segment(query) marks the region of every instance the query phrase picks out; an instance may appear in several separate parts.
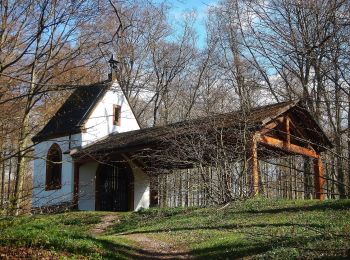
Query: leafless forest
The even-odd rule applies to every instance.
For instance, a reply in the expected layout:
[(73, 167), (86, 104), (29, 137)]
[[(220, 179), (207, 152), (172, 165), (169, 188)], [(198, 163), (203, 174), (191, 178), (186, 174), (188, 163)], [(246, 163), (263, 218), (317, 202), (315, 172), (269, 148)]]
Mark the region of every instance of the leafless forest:
[[(2, 0), (0, 4), (0, 147), (0, 209), (16, 209), (30, 207), (27, 202), (30, 197), (33, 152), (31, 137), (41, 129), (75, 87), (107, 79), (109, 71), (108, 61), (112, 54), (119, 63), (116, 69), (117, 79), (130, 101), (143, 127), (161, 126), (180, 121), (240, 110), (242, 121), (252, 108), (260, 105), (291, 100), (301, 100), (335, 145), (323, 155), (326, 198), (350, 198), (350, 2), (346, 0), (274, 0), (260, 1), (220, 0), (214, 5), (208, 5), (204, 20), (206, 27), (206, 41), (199, 46), (195, 23), (200, 14), (189, 10), (176, 22), (168, 18), (172, 3), (147, 0), (59, 0), (18, 0)], [(185, 206), (224, 203), (249, 196), (244, 159), (244, 144), (238, 143), (228, 149), (220, 149), (219, 131), (213, 140), (206, 140), (196, 143), (189, 139), (179, 141), (173, 137), (174, 146), (182, 147), (182, 155), (169, 153), (168, 160), (177, 161), (201, 149), (211, 150), (212, 164), (204, 166), (200, 163), (192, 169), (162, 170), (164, 174), (154, 177), (161, 206)], [(260, 182), (263, 196), (283, 198), (313, 198), (312, 166), (309, 159), (298, 156), (259, 160)], [(199, 152), (195, 154), (198, 163), (202, 159)]]

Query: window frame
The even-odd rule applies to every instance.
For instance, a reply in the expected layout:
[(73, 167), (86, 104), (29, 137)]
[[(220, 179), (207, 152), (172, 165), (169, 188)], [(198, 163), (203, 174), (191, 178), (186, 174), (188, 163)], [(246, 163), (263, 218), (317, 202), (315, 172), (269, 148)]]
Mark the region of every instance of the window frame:
[[(119, 105), (113, 105), (113, 125), (117, 126), (121, 126), (121, 106)], [(118, 118), (119, 119), (115, 120), (116, 118), (116, 109), (118, 112)]]
[[(47, 153), (46, 160), (46, 167), (45, 186), (45, 190), (47, 191), (54, 190), (58, 190), (62, 188), (62, 151), (60, 147), (57, 143), (53, 143), (50, 147)], [(56, 153), (55, 155), (59, 155), (58, 161), (53, 161), (52, 155), (54, 150), (55, 154)], [(54, 180), (54, 176), (52, 176), (55, 172), (59, 175), (55, 178), (58, 180)], [(58, 163), (53, 163), (56, 162)]]

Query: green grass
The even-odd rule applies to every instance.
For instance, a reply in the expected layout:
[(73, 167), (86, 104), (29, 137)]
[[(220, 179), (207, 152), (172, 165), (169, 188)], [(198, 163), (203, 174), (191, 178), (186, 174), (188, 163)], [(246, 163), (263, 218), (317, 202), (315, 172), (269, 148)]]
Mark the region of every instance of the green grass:
[(219, 207), (190, 209), (169, 209), (163, 210), (153, 209), (142, 212), (131, 214), (110, 230), (110, 234), (127, 233), (143, 233), (157, 238), (188, 247), (192, 255), (201, 258), (211, 258), (220, 259), (245, 257), (252, 258), (300, 258), (343, 257), (350, 256), (350, 201), (292, 201), (256, 199), (250, 201), (235, 203), (223, 209)]
[[(90, 231), (96, 224), (100, 222), (102, 216), (108, 213), (98, 212), (71, 212), (62, 214), (44, 215), (24, 216), (13, 218), (0, 218), (0, 246), (6, 247), (25, 248), (34, 248), (47, 250), (60, 253), (67, 258), (80, 258), (83, 256), (95, 259), (101, 259), (107, 257), (125, 259), (128, 257), (128, 248), (123, 246), (130, 243), (120, 238), (116, 238), (113, 243), (103, 236), (99, 237), (93, 236)], [(116, 250), (115, 245), (121, 247)]]
[(94, 225), (100, 222), (101, 217), (108, 213), (100, 212), (75, 212), (51, 215), (42, 215), (0, 219), (0, 246), (43, 248), (55, 252), (62, 253), (65, 257), (72, 258), (86, 257), (94, 259), (115, 258), (121, 259), (132, 258), (142, 258), (138, 253), (141, 246), (127, 239), (120, 234), (142, 234), (151, 238), (175, 244), (180, 248), (188, 249), (190, 254), (198, 258), (208, 259), (245, 258), (273, 259), (314, 258), (348, 258), (350, 254), (350, 200), (320, 202), (316, 201), (294, 201), (255, 199), (249, 201), (232, 203), (227, 207), (194, 208), (154, 209), (145, 210), (135, 213), (116, 213), (122, 221), (110, 227), (105, 234), (94, 236), (90, 232)]

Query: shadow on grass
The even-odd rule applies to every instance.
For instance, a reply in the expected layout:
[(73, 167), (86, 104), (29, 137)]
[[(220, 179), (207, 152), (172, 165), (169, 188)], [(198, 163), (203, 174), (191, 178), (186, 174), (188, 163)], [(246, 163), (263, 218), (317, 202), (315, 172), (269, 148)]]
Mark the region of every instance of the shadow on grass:
[[(267, 236), (267, 234), (256, 232), (249, 234), (249, 232), (242, 232), (245, 234), (250, 235), (251, 239), (247, 238), (243, 240), (230, 243), (224, 243), (220, 245), (209, 246), (199, 249), (189, 251), (189, 255), (190, 255), (197, 259), (226, 259), (247, 258), (257, 256), (260, 254), (264, 254), (275, 249), (284, 250), (287, 256), (292, 257), (291, 252), (295, 252), (295, 257), (299, 257), (299, 253), (303, 256), (308, 255), (312, 258), (332, 256), (337, 255), (336, 259), (348, 259), (350, 252), (345, 249), (333, 249), (333, 251), (317, 249), (312, 250), (307, 248), (307, 244), (319, 241), (323, 239), (323, 235), (319, 234), (311, 236), (294, 238), (294, 237), (288, 235), (280, 237), (275, 237)], [(167, 258), (176, 259), (184, 255), (178, 254), (161, 254), (157, 253), (155, 254), (151, 252), (130, 247), (121, 247), (107, 241), (103, 244), (113, 252), (117, 251), (122, 253), (125, 257), (133, 259), (144, 259)], [(192, 228), (183, 228), (182, 230), (192, 230)], [(135, 234), (140, 233), (147, 233), (145, 232), (134, 232)], [(256, 226), (260, 227), (260, 225), (248, 225), (251, 226)], [(154, 232), (163, 232), (158, 230), (153, 231)], [(269, 225), (279, 227), (280, 225)], [(262, 225), (264, 227), (268, 225)]]
[[(101, 237), (90, 237), (76, 236), (72, 239), (82, 239), (89, 240), (100, 247), (102, 249), (102, 253), (103, 259), (122, 259), (120, 258), (133, 259), (174, 259), (183, 258), (184, 253), (174, 253), (156, 252), (139, 248), (137, 247), (122, 245), (117, 242), (110, 241), (105, 238)], [(88, 251), (83, 252), (68, 252), (71, 253), (80, 253), (86, 255), (90, 255), (95, 252)]]
[(336, 210), (349, 210), (350, 208), (350, 200), (340, 200), (336, 201), (332, 200), (333, 201), (325, 201), (321, 203), (318, 203), (314, 205), (302, 205), (304, 206), (299, 205), (283, 207), (278, 207), (270, 209), (257, 209), (251, 208), (246, 210), (238, 211), (234, 211), (232, 212), (237, 214), (242, 213), (272, 213), (293, 212), (306, 212), (315, 211)]
[[(256, 233), (255, 236), (259, 236), (248, 240), (249, 239), (219, 245), (209, 246), (203, 248), (190, 251), (189, 254), (195, 258), (200, 259), (226, 259), (247, 258), (257, 256), (279, 248), (285, 249), (286, 254), (289, 254), (291, 249), (296, 249), (302, 252), (307, 252), (310, 258), (326, 257), (328, 259), (348, 259), (350, 256), (350, 252), (345, 249), (334, 250), (331, 252), (327, 252), (319, 250), (315, 250), (313, 251), (306, 248), (307, 243), (318, 241), (322, 239), (322, 235), (315, 235), (296, 239), (286, 236), (284, 237), (272, 238), (262, 241), (256, 238), (265, 234)], [(89, 257), (94, 257), (94, 254), (98, 254), (104, 258), (102, 259), (177, 259), (186, 257), (189, 255), (182, 253), (175, 253), (155, 252), (132, 246), (123, 245), (117, 242), (110, 241), (106, 238), (102, 237), (97, 237), (77, 235), (70, 237), (74, 240), (87, 240), (93, 244), (98, 246), (98, 251), (89, 249), (82, 250), (70, 248), (58, 248), (54, 251), (59, 252), (73, 254), (80, 254)], [(293, 257), (291, 254), (289, 257)]]
[(328, 226), (321, 224), (307, 224), (285, 223), (260, 223), (256, 224), (241, 224), (243, 225), (235, 224), (220, 225), (212, 226), (202, 226), (180, 227), (167, 228), (161, 229), (157, 229), (129, 231), (124, 231), (124, 229), (118, 230), (118, 227), (114, 231), (110, 231), (108, 234), (112, 235), (114, 234), (119, 235), (117, 234), (127, 235), (132, 234), (151, 233), (172, 232), (181, 231), (206, 230), (212, 230), (239, 231), (244, 229), (255, 228), (278, 228), (293, 227), (297, 227), (307, 229), (324, 229)]
[[(244, 236), (243, 240), (237, 241), (229, 240), (220, 244), (218, 241), (211, 241), (209, 245), (190, 251), (189, 254), (200, 259), (220, 259), (247, 258), (260, 255), (269, 256), (273, 257), (275, 251), (278, 256), (295, 257), (306, 256), (310, 258), (347, 259), (350, 257), (350, 252), (348, 248), (342, 248), (338, 247), (334, 248), (323, 247), (316, 244), (320, 241), (327, 243), (329, 237), (333, 242), (338, 241), (337, 238), (344, 240), (348, 239), (347, 235), (337, 234), (329, 234), (328, 224), (316, 224), (290, 223), (286, 222), (280, 223), (229, 224), (225, 225), (218, 225), (214, 223), (209, 225), (203, 225), (185, 226), (166, 228), (151, 228), (145, 231), (134, 231), (139, 227), (137, 223), (140, 220), (137, 212), (135, 217), (124, 224), (120, 223), (107, 233), (116, 235), (121, 234), (131, 234), (171, 232), (181, 231), (190, 233), (197, 230), (213, 230), (236, 231)], [(233, 215), (243, 213), (258, 213), (275, 214), (287, 212), (300, 212), (323, 211), (332, 210), (337, 211), (350, 209), (350, 200), (343, 201), (329, 201), (308, 205), (287, 205), (285, 206), (276, 204), (274, 208), (266, 209), (266, 205), (248, 205), (251, 207), (241, 210), (228, 209), (227, 214)], [(180, 258), (182, 254), (165, 254), (156, 256), (154, 253), (148, 251), (130, 247), (121, 247), (107, 241), (106, 247), (110, 247), (112, 252), (117, 250), (121, 250), (125, 256), (134, 259), (151, 259), (164, 257), (171, 258)], [(141, 218), (159, 217), (160, 221), (172, 216), (185, 217), (188, 213), (191, 217), (192, 211), (170, 210), (166, 213), (150, 212), (144, 212)], [(306, 230), (311, 231), (304, 235), (300, 233), (297, 238), (287, 232), (289, 227), (291, 229), (295, 227), (299, 230)], [(272, 230), (284, 229), (285, 235), (274, 237)]]
[[(305, 246), (310, 242), (314, 242), (319, 240), (323, 237), (319, 235), (317, 236), (300, 238), (297, 240), (290, 240), (290, 238), (274, 238), (264, 242), (257, 242), (249, 244), (244, 243), (240, 244), (235, 243), (223, 245), (218, 245), (190, 251), (190, 253), (197, 259), (229, 259), (244, 258), (257, 257), (279, 248), (279, 259), (283, 255), (282, 250), (284, 250), (285, 257), (289, 259), (303, 257), (313, 259), (349, 259), (350, 253), (348, 249), (341, 249), (330, 251), (309, 249)], [(273, 253), (270, 255), (264, 255), (264, 259), (273, 258)]]
[[(189, 226), (175, 226), (168, 228), (151, 228), (145, 231), (135, 231), (139, 227), (139, 221), (146, 220), (144, 224), (150, 224), (165, 220), (170, 217), (176, 216), (180, 218), (193, 213), (193, 209), (187, 210), (178, 209), (160, 210), (155, 210), (136, 213), (130, 219), (126, 219), (109, 230), (106, 234), (116, 236), (116, 241), (105, 237), (93, 236), (81, 234), (78, 228), (82, 226), (93, 224), (99, 220), (98, 216), (93, 220), (75, 220), (81, 216), (70, 217), (62, 216), (62, 220), (54, 222), (78, 227), (67, 234), (60, 232), (60, 238), (52, 240), (52, 244), (39, 241), (30, 245), (32, 237), (28, 236), (27, 246), (39, 246), (58, 252), (83, 255), (88, 257), (101, 256), (105, 259), (175, 259), (187, 257), (181, 253), (155, 252), (132, 245), (124, 245), (123, 241), (118, 241), (118, 235), (125, 234), (157, 233), (182, 231), (187, 235), (195, 234), (196, 230), (219, 230), (236, 232), (243, 235), (243, 239), (237, 240), (230, 240), (228, 236), (221, 245), (218, 240), (208, 241), (208, 244), (201, 244), (202, 248), (190, 251), (189, 254), (201, 259), (247, 258), (260, 255), (270, 255), (277, 250), (283, 252), (276, 255), (280, 255), (294, 253), (296, 258), (300, 252), (302, 256), (308, 255), (312, 258), (325, 257), (329, 259), (348, 259), (350, 255), (349, 249), (336, 248), (317, 246), (318, 241), (328, 242), (323, 233), (330, 232), (328, 224), (316, 224), (290, 223), (286, 222), (276, 223), (251, 223), (241, 224), (237, 223), (222, 225), (218, 223), (211, 223), (207, 225), (200, 224)], [(350, 200), (345, 201), (329, 201), (308, 205), (289, 205), (283, 206), (277, 204), (268, 210), (264, 205), (254, 204), (249, 205), (245, 208), (238, 208), (236, 212), (234, 208), (228, 208), (226, 212), (230, 218), (241, 213), (249, 213), (274, 214), (288, 212), (304, 212), (333, 210), (337, 211), (350, 209)], [(34, 230), (44, 230), (47, 223), (35, 223), (27, 230), (40, 238), (40, 233)], [(294, 227), (303, 230), (311, 230), (306, 234), (299, 234), (297, 238), (287, 232)], [(335, 237), (340, 236), (342, 241), (346, 241), (349, 237), (345, 235), (329, 234), (333, 242), (338, 242)], [(18, 225), (29, 220), (24, 218), (17, 221), (9, 221), (6, 225)], [(273, 237), (274, 231), (280, 228), (285, 235)], [(78, 242), (84, 240), (86, 243), (80, 247)], [(307, 248), (315, 244), (317, 249)], [(269, 214), (262, 219), (269, 219)], [(215, 214), (216, 210), (207, 214)], [(7, 239), (7, 243), (12, 242)]]
[[(190, 251), (189, 254), (200, 259), (224, 259), (247, 258), (259, 255), (270, 254), (274, 255), (269, 251), (278, 250), (277, 255), (284, 254), (288, 257), (292, 252), (297, 257), (308, 255), (311, 258), (318, 258), (320, 257), (329, 259), (336, 255), (335, 259), (349, 259), (350, 255), (349, 249), (334, 248), (328, 249), (318, 245), (315, 250), (307, 247), (308, 243), (312, 244), (327, 239), (331, 235), (332, 239), (348, 239), (348, 235), (334, 234), (329, 234), (328, 226), (323, 224), (312, 224), (286, 223), (266, 223), (246, 224), (240, 225), (236, 224), (209, 226), (201, 225), (203, 226), (180, 227), (153, 229), (146, 231), (135, 231), (123, 232), (124, 235), (131, 234), (164, 233), (180, 231), (190, 233), (197, 230), (211, 230), (238, 231), (236, 232), (245, 236), (244, 240), (225, 243), (225, 242), (218, 246), (217, 241), (211, 241), (216, 245)], [(288, 234), (288, 229), (284, 231), (286, 235), (275, 237), (273, 235), (273, 230), (288, 228), (293, 229), (295, 226), (298, 230), (308, 230), (311, 232), (303, 236), (293, 237), (293, 234)], [(268, 231), (264, 232), (265, 228)]]
[[(185, 253), (161, 252), (156, 252), (139, 248), (135, 246), (124, 245), (117, 242), (110, 241), (105, 238), (80, 235), (77, 234), (69, 238), (76, 241), (83, 240), (95, 246), (92, 247), (75, 247), (71, 245), (52, 244), (48, 245), (44, 244), (30, 245), (24, 245), (20, 247), (9, 245), (0, 245), (0, 252), (6, 254), (5, 247), (9, 247), (8, 253), (12, 252), (11, 256), (15, 259), (19, 259), (25, 256), (29, 259), (38, 259), (45, 249), (48, 253), (52, 252), (55, 259), (60, 256), (73, 257), (72, 259), (83, 257), (87, 259), (100, 259), (102, 256), (102, 259), (176, 259), (186, 257)], [(40, 254), (35, 255), (36, 251)]]

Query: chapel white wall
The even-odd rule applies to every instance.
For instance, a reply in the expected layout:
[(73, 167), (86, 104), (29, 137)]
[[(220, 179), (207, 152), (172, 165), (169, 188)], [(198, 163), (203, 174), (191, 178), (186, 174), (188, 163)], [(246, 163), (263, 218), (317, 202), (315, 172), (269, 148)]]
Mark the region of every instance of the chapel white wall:
[(79, 210), (88, 210), (90, 211), (95, 210), (95, 196), (96, 178), (96, 174), (98, 166), (98, 162), (88, 162), (90, 163), (83, 164), (79, 169), (79, 201), (78, 206)]
[[(71, 202), (73, 198), (74, 184), (74, 164), (72, 158), (69, 154), (69, 150), (75, 147), (80, 147), (94, 142), (107, 136), (112, 133), (120, 133), (140, 129), (130, 106), (119, 85), (115, 82), (112, 87), (106, 92), (100, 101), (95, 107), (85, 123), (84, 127), (85, 131), (75, 135), (56, 138), (41, 142), (35, 145), (34, 175), (33, 180), (34, 187), (33, 192), (33, 207), (38, 207), (57, 204), (65, 202)], [(62, 152), (62, 187), (58, 190), (45, 191), (46, 167), (46, 157), (49, 149), (53, 143), (57, 143), (60, 147)], [(147, 182), (147, 177), (139, 168), (135, 175), (135, 210), (140, 208), (149, 206), (149, 181)], [(113, 124), (113, 105), (117, 105), (121, 106), (121, 125), (117, 126)], [(94, 205), (95, 197), (82, 201), (80, 205), (81, 209), (91, 210)], [(92, 175), (92, 171), (83, 165), (83, 170), (80, 174), (82, 180), (88, 180)], [(86, 192), (94, 194), (95, 183)]]
[[(96, 141), (112, 133), (118, 132), (118, 133), (130, 131), (140, 129), (140, 128), (129, 104), (120, 87), (117, 83), (114, 83), (110, 89), (106, 92), (104, 96), (96, 106), (88, 118), (85, 123), (85, 132), (82, 133), (82, 146), (86, 145)], [(121, 122), (120, 126), (113, 125), (113, 105), (117, 105), (121, 106)]]
[[(41, 142), (35, 145), (34, 152), (35, 159), (33, 165), (34, 163), (33, 189), (32, 194), (32, 207), (39, 207), (58, 204), (72, 201), (74, 187), (73, 162), (72, 158), (69, 154), (69, 149), (81, 143), (81, 134), (74, 134), (76, 135), (61, 137)], [(48, 151), (54, 143), (58, 144), (62, 152), (62, 168), (61, 181), (62, 185), (61, 189), (45, 191), (46, 173), (46, 160)]]
[(133, 163), (133, 162), (129, 160), (128, 162), (132, 170), (134, 177), (134, 211), (138, 211), (142, 208), (146, 209), (149, 208), (150, 204), (150, 179), (146, 173), (140, 168)]

